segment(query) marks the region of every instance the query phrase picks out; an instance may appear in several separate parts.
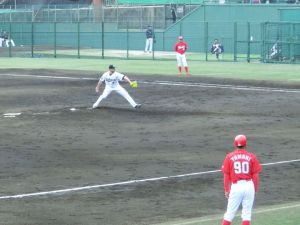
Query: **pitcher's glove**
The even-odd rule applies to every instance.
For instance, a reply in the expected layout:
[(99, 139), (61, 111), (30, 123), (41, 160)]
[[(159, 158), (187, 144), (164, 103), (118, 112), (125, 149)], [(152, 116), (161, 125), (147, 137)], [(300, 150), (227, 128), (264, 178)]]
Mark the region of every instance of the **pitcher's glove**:
[(137, 88), (138, 86), (138, 85), (137, 81), (132, 81), (130, 85), (132, 89), (133, 88)]

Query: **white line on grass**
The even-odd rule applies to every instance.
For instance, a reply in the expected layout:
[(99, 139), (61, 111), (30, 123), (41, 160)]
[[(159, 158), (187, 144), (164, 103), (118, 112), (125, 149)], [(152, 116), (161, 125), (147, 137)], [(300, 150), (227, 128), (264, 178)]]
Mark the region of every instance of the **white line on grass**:
[[(139, 81), (139, 83), (144, 84), (156, 85), (173, 86), (194, 87), (210, 88), (225, 89), (237, 90), (248, 91), (255, 91), (270, 92), (291, 93), (300, 93), (300, 89), (287, 89), (281, 88), (259, 87), (252, 86), (232, 85), (224, 85), (220, 84), (204, 83), (194, 83), (182, 82), (160, 81), (155, 81), (151, 82), (145, 81)], [(73, 80), (83, 80), (96, 81), (97, 79), (98, 78), (81, 77), (59, 76), (36, 75), (27, 74), (19, 75), (21, 74), (0, 74), (0, 76), (21, 77), (41, 78), (48, 79), (52, 79)]]
[[(166, 176), (153, 178), (149, 178), (136, 180), (132, 180), (120, 182), (104, 184), (86, 186), (71, 188), (57, 190), (40, 192), (30, 193), (26, 194), (22, 194), (3, 196), (0, 197), (0, 200), (7, 199), (16, 199), (28, 197), (42, 196), (49, 195), (61, 194), (66, 193), (79, 191), (96, 189), (108, 187), (120, 186), (136, 184), (148, 182), (158, 181), (186, 177), (198, 176), (206, 174), (210, 174), (214, 173), (221, 172), (221, 170), (213, 170), (209, 171), (199, 172), (184, 174), (170, 176)], [(296, 159), (294, 160), (282, 161), (270, 163), (265, 163), (261, 165), (265, 166), (290, 163), (296, 162), (300, 162), (300, 159)]]
[[(156, 225), (170, 225), (168, 224), (177, 225), (192, 225), (207, 222), (211, 221), (215, 221), (222, 220), (223, 217), (221, 215), (219, 216), (214, 216), (210, 218), (200, 218), (192, 219), (188, 221), (176, 222), (174, 221), (170, 223), (169, 222), (158, 224)], [(278, 211), (286, 209), (290, 209), (300, 207), (300, 204), (298, 203), (294, 205), (293, 205), (277, 207), (266, 209), (258, 209), (253, 211), (253, 214), (260, 214), (269, 212)], [(240, 213), (236, 215), (238, 216), (241, 215)]]

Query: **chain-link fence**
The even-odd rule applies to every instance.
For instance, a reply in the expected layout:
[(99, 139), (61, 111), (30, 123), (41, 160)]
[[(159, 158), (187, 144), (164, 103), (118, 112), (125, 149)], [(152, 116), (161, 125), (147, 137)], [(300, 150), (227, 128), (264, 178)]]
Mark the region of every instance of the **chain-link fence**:
[[(176, 42), (179, 35), (183, 35), (184, 39), (188, 44), (188, 60), (208, 60), (239, 61), (243, 60), (248, 61), (260, 59), (261, 49), (261, 27), (260, 23), (214, 22), (189, 21), (188, 27), (192, 27), (192, 32), (183, 22), (177, 27), (164, 31), (157, 31), (153, 25), (155, 36), (152, 52), (144, 52), (146, 39), (145, 31), (133, 31), (129, 29), (129, 23), (123, 30), (115, 29), (116, 23), (93, 23), (89, 22), (73, 23), (19, 23), (15, 22), (0, 24), (0, 28), (7, 36), (6, 40), (2, 42), (2, 48), (0, 48), (0, 56), (23, 57), (61, 57), (96, 58), (113, 57), (129, 59), (149, 59), (174, 60), (174, 52), (173, 47)], [(217, 55), (212, 53), (212, 46), (216, 38), (224, 50), (217, 59)]]
[(263, 24), (263, 41), (262, 54), (264, 62), (283, 63), (300, 63), (300, 23), (282, 22), (267, 22)]

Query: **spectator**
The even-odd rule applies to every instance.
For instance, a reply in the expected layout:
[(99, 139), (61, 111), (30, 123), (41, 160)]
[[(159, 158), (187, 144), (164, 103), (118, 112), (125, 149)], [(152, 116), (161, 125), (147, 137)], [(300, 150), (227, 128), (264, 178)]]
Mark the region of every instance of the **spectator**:
[(270, 58), (274, 60), (282, 60), (280, 54), (281, 56), (281, 50), (278, 43), (278, 39), (271, 48), (270, 51)]
[(1, 29), (0, 36), (0, 47), (3, 47), (4, 38), (4, 34), (2, 30)]
[(212, 45), (211, 49), (211, 53), (216, 55), (216, 58), (219, 59), (219, 55), (223, 53), (224, 52), (224, 48), (222, 44), (217, 40), (219, 39), (215, 39)]
[(145, 52), (147, 52), (151, 53), (153, 49), (153, 42), (155, 38), (155, 35), (153, 30), (151, 26), (149, 25), (146, 31), (146, 37)]
[(12, 38), (11, 40), (10, 34), (8, 32), (4, 31), (3, 34), (3, 36), (6, 47), (9, 47), (11, 45), (13, 47), (15, 47), (15, 43), (14, 42)]
[(173, 23), (175, 23), (177, 19), (177, 17), (176, 12), (174, 7), (172, 7), (171, 10), (171, 14)]

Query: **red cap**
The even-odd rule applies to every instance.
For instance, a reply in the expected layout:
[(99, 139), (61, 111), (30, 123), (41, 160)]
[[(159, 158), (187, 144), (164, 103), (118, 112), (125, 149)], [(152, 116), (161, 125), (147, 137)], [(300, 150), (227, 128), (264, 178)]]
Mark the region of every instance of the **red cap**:
[(245, 147), (247, 144), (247, 137), (244, 135), (237, 135), (234, 140), (234, 146), (237, 147)]

